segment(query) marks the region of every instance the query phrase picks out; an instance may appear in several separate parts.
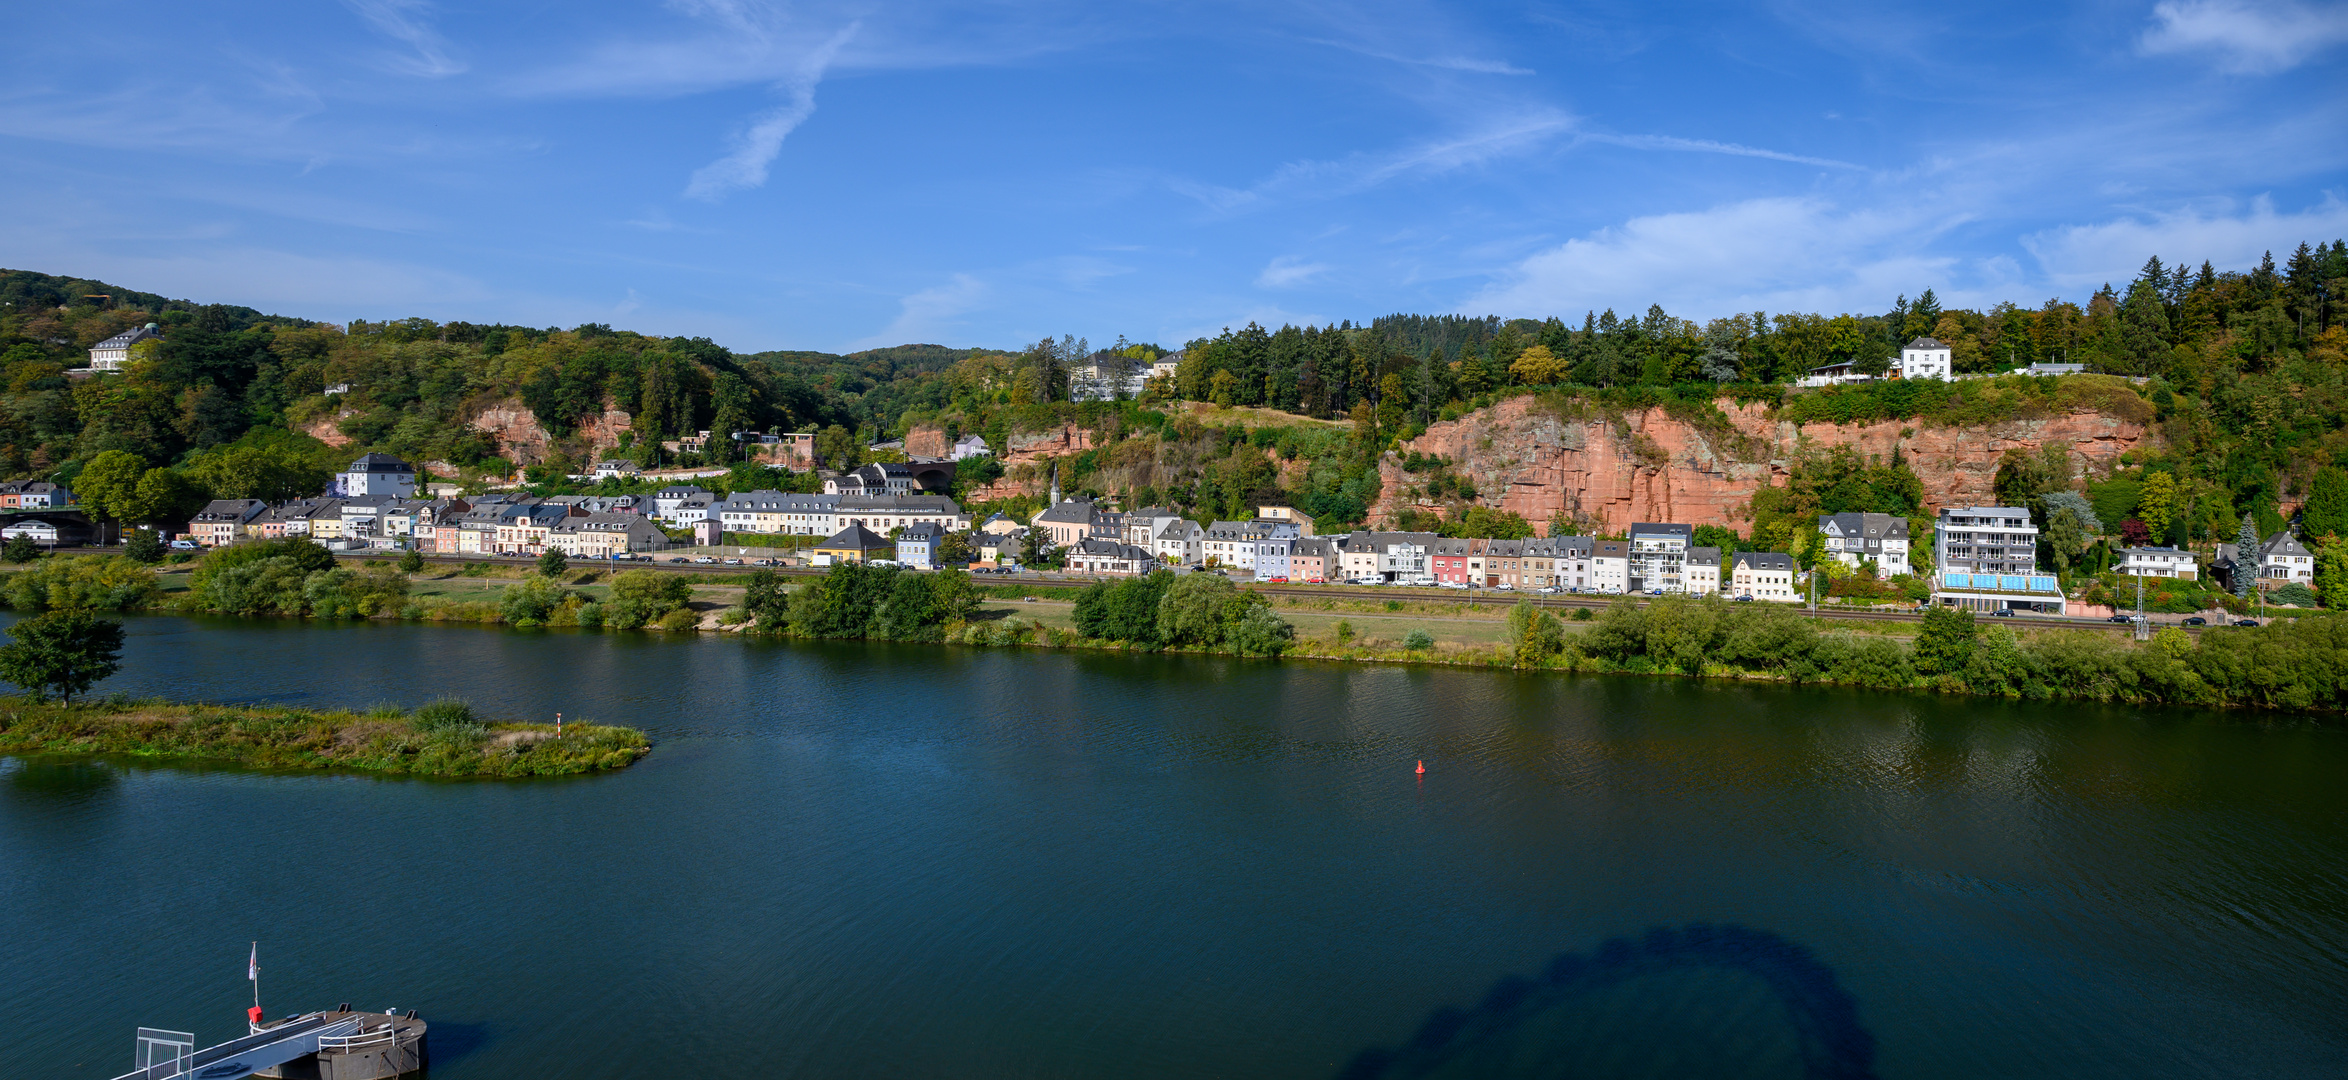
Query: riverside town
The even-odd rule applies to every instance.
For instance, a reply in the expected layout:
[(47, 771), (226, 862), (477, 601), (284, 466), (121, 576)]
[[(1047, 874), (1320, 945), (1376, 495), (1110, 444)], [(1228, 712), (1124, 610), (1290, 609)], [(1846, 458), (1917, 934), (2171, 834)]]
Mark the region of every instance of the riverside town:
[(2172, 0), (1990, 5), (1253, 4), (688, 2), (119, 4), (12, 9), (0, 311), (0, 1080), (464, 1080), (712, 1077), (1194, 1080), (2339, 1077), (2348, 1056), (2348, 216), (2348, 0)]

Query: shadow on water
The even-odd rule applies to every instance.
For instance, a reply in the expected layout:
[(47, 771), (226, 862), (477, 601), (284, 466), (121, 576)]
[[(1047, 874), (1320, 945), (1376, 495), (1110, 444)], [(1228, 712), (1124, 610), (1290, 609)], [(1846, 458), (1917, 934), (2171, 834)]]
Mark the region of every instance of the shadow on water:
[[(445, 1068), (461, 1061), (486, 1045), (490, 1039), (488, 1024), (464, 1023), (428, 1018), (428, 1067), (433, 1068)], [(428, 1072), (419, 1076), (429, 1076)]]
[(19, 757), (17, 767), (7, 770), (7, 788), (12, 794), (33, 802), (70, 803), (85, 802), (109, 789), (121, 779), (121, 773), (109, 764), (99, 760), (46, 761)]
[(1827, 1080), (1872, 1080), (1875, 1040), (1859, 1021), (1856, 1001), (1810, 950), (1771, 933), (1741, 926), (1696, 924), (1648, 930), (1641, 938), (1613, 938), (1589, 953), (1559, 953), (1537, 977), (1504, 976), (1471, 1009), (1441, 1008), (1432, 1013), (1409, 1041), (1394, 1049), (1366, 1049), (1338, 1073), (1339, 1080), (1386, 1080), (1405, 1077), (1720, 1076), (1786, 1075)]

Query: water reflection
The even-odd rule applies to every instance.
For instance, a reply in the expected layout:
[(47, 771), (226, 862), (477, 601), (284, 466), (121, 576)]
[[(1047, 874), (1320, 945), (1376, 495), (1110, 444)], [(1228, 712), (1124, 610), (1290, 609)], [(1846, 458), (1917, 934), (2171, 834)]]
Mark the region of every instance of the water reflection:
[(1388, 1078), (1700, 1075), (1713, 1077), (1786, 1075), (1825, 1080), (1866, 1080), (1874, 1075), (1875, 1038), (1860, 1024), (1856, 1001), (1809, 949), (1768, 932), (1741, 926), (1699, 924), (1650, 930), (1637, 939), (1615, 937), (1588, 954), (1560, 953), (1536, 977), (1504, 976), (1471, 1009), (1438, 1008), (1401, 1048), (1364, 1050), (1338, 1074), (1341, 1080), (1384, 1080)]
[(72, 805), (90, 802), (116, 785), (120, 779), (120, 773), (106, 762), (91, 760), (35, 759), (16, 759), (14, 768), (8, 768), (6, 789), (14, 796), (31, 803)]

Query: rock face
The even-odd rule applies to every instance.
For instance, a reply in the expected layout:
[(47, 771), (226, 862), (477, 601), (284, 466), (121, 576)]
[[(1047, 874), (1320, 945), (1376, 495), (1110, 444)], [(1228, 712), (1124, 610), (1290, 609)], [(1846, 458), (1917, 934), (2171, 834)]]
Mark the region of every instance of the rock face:
[(1024, 461), (1093, 449), (1098, 445), (1094, 432), (1071, 423), (1039, 432), (1011, 434), (1002, 457), (1006, 466)]
[(948, 458), (952, 452), (952, 441), (948, 439), (944, 428), (932, 425), (917, 425), (909, 431), (904, 440), (904, 450), (909, 457), (926, 458)]
[[(516, 398), (506, 398), (491, 403), (470, 421), (470, 426), (496, 439), (504, 456), (518, 465), (538, 464), (547, 459), (554, 438), (539, 422), (531, 410)], [(583, 444), (592, 452), (617, 447), (621, 434), (632, 428), (632, 415), (607, 404), (605, 411), (579, 425), (570, 438)]]
[(350, 445), (353, 440), (341, 432), (338, 425), (340, 421), (354, 414), (353, 410), (344, 409), (338, 412), (334, 416), (313, 421), (302, 429), (304, 433), (320, 440), (330, 446), (339, 449)]
[[(1926, 509), (1991, 503), (1998, 460), (2010, 448), (2033, 452), (2050, 443), (2068, 444), (2084, 468), (2103, 470), (2151, 436), (2142, 424), (2086, 410), (1976, 427), (1923, 427), (1913, 420), (1860, 425), (1796, 425), (1769, 421), (1765, 406), (1722, 403), (1737, 437), (1724, 436), (1727, 447), (1658, 408), (1622, 414), (1619, 425), (1610, 419), (1562, 419), (1521, 395), (1457, 420), (1436, 424), (1403, 449), (1451, 459), (1455, 471), (1471, 480), (1484, 504), (1519, 514), (1543, 530), (1553, 515), (1580, 516), (1604, 531), (1620, 533), (1635, 521), (1728, 525), (1737, 524), (1755, 489), (1783, 481), (1797, 446), (1825, 449), (1846, 444), (1862, 455), (1889, 457), (1896, 446), (1922, 482)], [(1391, 453), (1381, 463), (1383, 490), (1369, 517), (1373, 525), (1389, 523), (1410, 504), (1404, 489), (1419, 482)]]

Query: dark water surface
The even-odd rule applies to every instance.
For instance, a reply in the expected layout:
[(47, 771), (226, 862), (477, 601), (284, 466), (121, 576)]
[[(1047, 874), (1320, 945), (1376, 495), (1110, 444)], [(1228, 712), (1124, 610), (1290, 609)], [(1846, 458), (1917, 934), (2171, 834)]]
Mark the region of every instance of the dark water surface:
[(2334, 728), (2224, 716), (1646, 680), (859, 644), (788, 644), (398, 625), (353, 627), (139, 618), (118, 691), (351, 707), (456, 692), (497, 716), (587, 716), (643, 726), (658, 744), (645, 762), (616, 776), (534, 782), (449, 782), (36, 759), (0, 761), (0, 1077), (108, 1077), (128, 1067), (135, 1025), (193, 1029), (205, 1043), (241, 1032), (246, 942), (261, 938), (264, 1001), (273, 1015), (336, 1004), (416, 1009), (432, 1023), (437, 1077), (2342, 1076), (2348, 1066), (2348, 738)]

